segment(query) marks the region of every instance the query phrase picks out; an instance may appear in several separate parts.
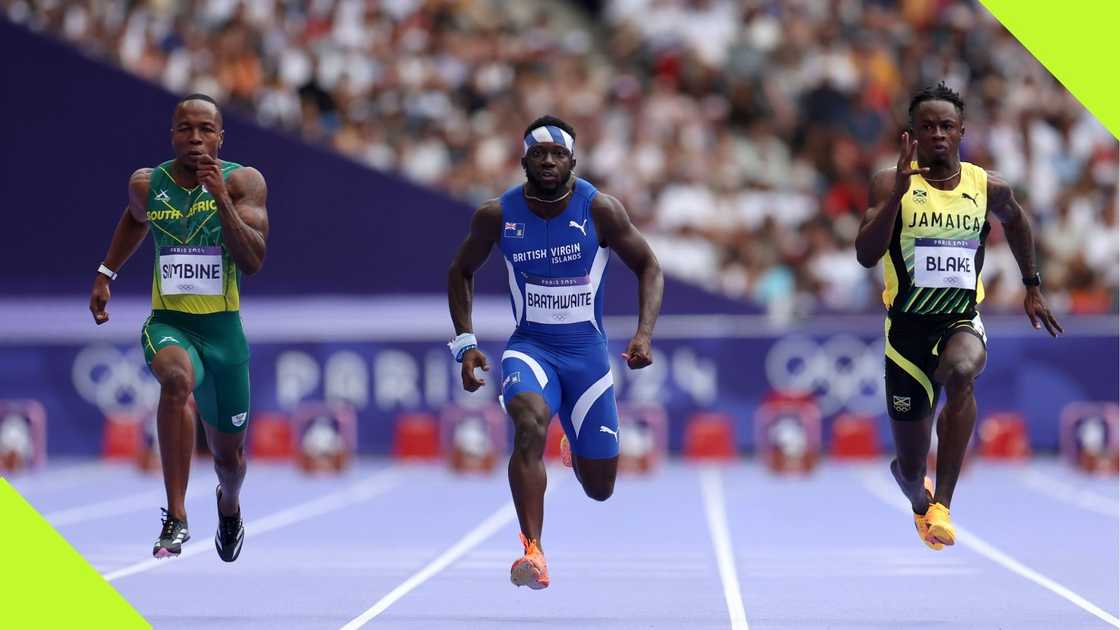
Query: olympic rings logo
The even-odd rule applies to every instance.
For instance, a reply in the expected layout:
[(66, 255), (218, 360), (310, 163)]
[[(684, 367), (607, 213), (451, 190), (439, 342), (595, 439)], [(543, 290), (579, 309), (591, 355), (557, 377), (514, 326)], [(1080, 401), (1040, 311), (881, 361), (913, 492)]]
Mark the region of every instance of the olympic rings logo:
[(769, 349), (765, 361), (765, 369), (770, 386), (778, 391), (813, 394), (823, 415), (831, 415), (844, 410), (876, 414), (882, 411), (885, 393), (883, 340), (868, 343), (855, 336), (840, 334), (818, 341), (808, 337), (797, 335), (782, 338)]
[(104, 414), (122, 413), (133, 415), (150, 413), (158, 403), (160, 386), (146, 366), (142, 351), (138, 347), (124, 353), (112, 346), (100, 344), (84, 347), (74, 359), (71, 376), (75, 389), (84, 400), (96, 406)]

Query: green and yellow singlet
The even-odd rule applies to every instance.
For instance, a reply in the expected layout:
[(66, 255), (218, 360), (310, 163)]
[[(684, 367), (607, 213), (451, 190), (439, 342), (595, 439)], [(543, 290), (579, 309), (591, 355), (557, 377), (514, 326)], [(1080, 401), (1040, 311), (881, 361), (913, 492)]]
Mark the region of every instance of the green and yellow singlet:
[(984, 244), (990, 228), (987, 219), (987, 171), (973, 164), (961, 162), (960, 183), (952, 190), (938, 190), (920, 176), (912, 176), (910, 186), (903, 198), (889, 248), (882, 258), (885, 283), (883, 300), (890, 314), (939, 315), (959, 314), (970, 317), (984, 297), (981, 272), (984, 256)]
[[(194, 314), (206, 314), (239, 310), (239, 292), (240, 272), (225, 247), (216, 202), (202, 184), (189, 189), (179, 186), (170, 175), (171, 160), (152, 169), (147, 205), (147, 217), (154, 239), (156, 255), (152, 289), (152, 308)], [(228, 179), (229, 174), (242, 165), (222, 160), (221, 167), (223, 178)]]

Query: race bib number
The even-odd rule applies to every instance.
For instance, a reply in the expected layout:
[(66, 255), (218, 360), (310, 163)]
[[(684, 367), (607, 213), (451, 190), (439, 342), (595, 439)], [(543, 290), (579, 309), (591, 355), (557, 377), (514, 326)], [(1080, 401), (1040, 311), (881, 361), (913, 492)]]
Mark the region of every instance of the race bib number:
[(975, 289), (977, 276), (975, 261), (979, 240), (962, 240), (927, 238), (915, 238), (914, 274), (916, 286), (927, 288), (952, 288)]
[(222, 295), (224, 290), (221, 246), (174, 246), (160, 248), (159, 263), (160, 285), (162, 294), (167, 295), (191, 294), (196, 295)]
[(594, 297), (589, 276), (573, 278), (542, 278), (528, 277), (525, 284), (526, 304), (526, 321), (547, 324), (567, 324), (581, 322), (589, 322), (594, 320)]

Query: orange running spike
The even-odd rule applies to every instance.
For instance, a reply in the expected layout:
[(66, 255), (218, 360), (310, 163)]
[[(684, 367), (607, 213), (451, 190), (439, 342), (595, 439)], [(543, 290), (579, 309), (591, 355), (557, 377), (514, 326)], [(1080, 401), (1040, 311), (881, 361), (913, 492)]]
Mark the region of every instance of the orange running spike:
[(561, 437), (560, 446), (560, 458), (563, 465), (569, 468), (573, 468), (572, 455), (570, 443), (565, 434)]
[(514, 562), (511, 568), (510, 578), (512, 583), (517, 586), (527, 586), (531, 589), (536, 590), (547, 588), (550, 583), (546, 560), (536, 540), (527, 540), (523, 534), (519, 534), (525, 553), (521, 558)]

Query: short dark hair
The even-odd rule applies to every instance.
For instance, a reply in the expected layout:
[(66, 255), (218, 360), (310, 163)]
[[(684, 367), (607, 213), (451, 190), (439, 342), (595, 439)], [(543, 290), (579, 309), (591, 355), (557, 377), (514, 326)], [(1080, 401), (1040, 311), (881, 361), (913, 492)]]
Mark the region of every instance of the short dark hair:
[(574, 140), (576, 136), (574, 128), (566, 122), (556, 117), (549, 115), (539, 117), (528, 126), (523, 134), (523, 137), (528, 136), (530, 132), (539, 127), (544, 126), (554, 126), (566, 131)]
[(213, 98), (208, 95), (201, 93), (193, 93), (186, 96), (179, 101), (180, 104), (188, 101), (195, 100), (200, 100), (211, 103), (217, 108), (219, 107), (217, 102)]
[(909, 118), (912, 120), (915, 111), (920, 104), (927, 101), (939, 100), (946, 101), (953, 104), (959, 115), (963, 120), (964, 114), (964, 102), (960, 94), (952, 89), (943, 81), (940, 81), (936, 86), (928, 86), (917, 92), (912, 98), (909, 105), (908, 112)]
[(192, 93), (182, 98), (176, 105), (176, 109), (185, 103), (196, 100), (203, 101), (214, 105), (216, 111), (217, 111), (219, 124), (221, 124), (223, 119), (223, 115), (219, 104), (209, 95), (201, 93)]

